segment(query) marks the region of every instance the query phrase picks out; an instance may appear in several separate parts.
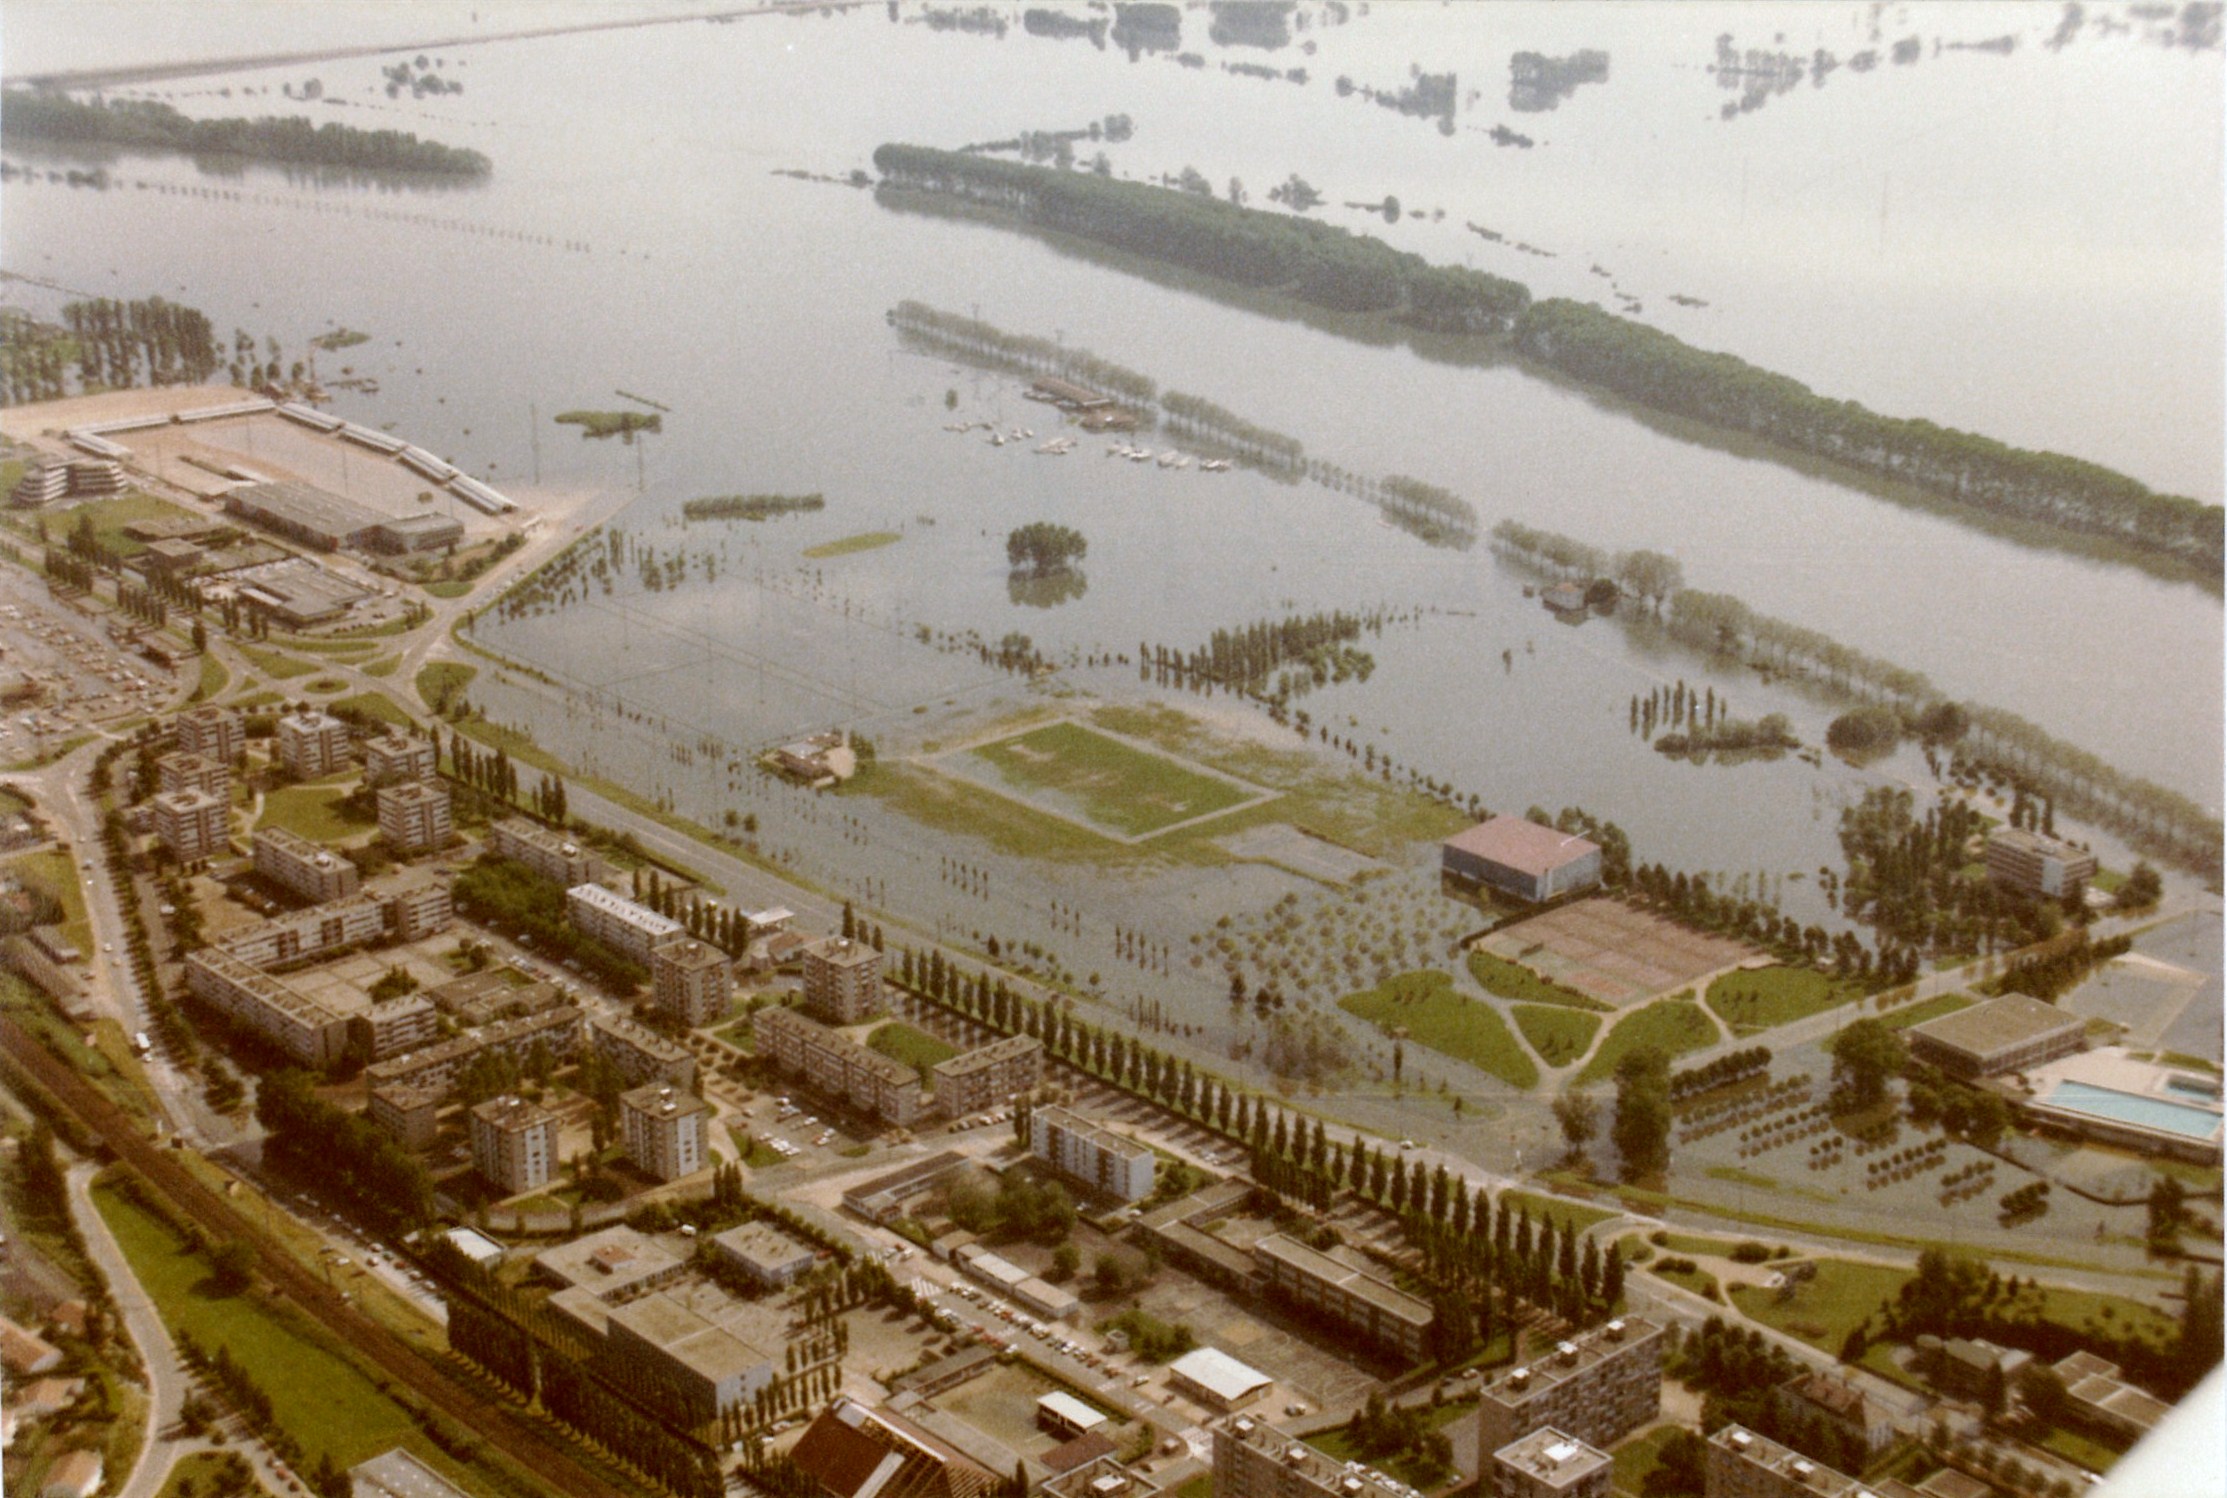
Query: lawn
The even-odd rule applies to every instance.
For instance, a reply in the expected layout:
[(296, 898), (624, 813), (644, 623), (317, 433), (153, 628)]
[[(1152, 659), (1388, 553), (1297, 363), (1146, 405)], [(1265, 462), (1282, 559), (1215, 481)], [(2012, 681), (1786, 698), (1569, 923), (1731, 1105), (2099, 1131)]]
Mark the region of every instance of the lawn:
[[(1341, 1424), (1306, 1437), (1307, 1444), (1335, 1460), (1342, 1462), (1366, 1460), (1370, 1465), (1422, 1492), (1428, 1492), (1445, 1484), (1451, 1474), (1442, 1469), (1421, 1462), (1412, 1451), (1388, 1457), (1380, 1456), (1364, 1457), (1354, 1443), (1346, 1426)], [(1425, 1429), (1438, 1430), (1475, 1411), (1475, 1400), (1449, 1402), (1425, 1411)]]
[(2037, 1444), (2087, 1470), (2100, 1474), (2108, 1472), (2123, 1453), (2081, 1433), (2061, 1428), (2053, 1428)]
[(222, 1346), (272, 1400), (276, 1421), (300, 1441), (312, 1464), (324, 1454), (344, 1469), (399, 1444), (446, 1474), (454, 1467), (422, 1438), (408, 1415), (353, 1363), (294, 1316), (271, 1307), (252, 1293), (226, 1297), (211, 1293), (209, 1261), (184, 1247), (171, 1227), (109, 1183), (95, 1187), (95, 1203), (132, 1264), (135, 1276), (173, 1334), (187, 1333), (207, 1349)]
[(1731, 1291), (1734, 1304), (1749, 1318), (1837, 1355), (1850, 1330), (1869, 1319), (1872, 1313), (1912, 1278), (1911, 1270), (1838, 1259), (1819, 1259), (1814, 1277), (1783, 1291), (1744, 1286)]
[(1954, 993), (1939, 995), (1929, 999), (1892, 1010), (1880, 1017), (1884, 1023), (1893, 1029), (1904, 1029), (1971, 1006), (1974, 1001), (1968, 996)]
[(1619, 1215), (1618, 1211), (1603, 1209), (1524, 1191), (1508, 1190), (1502, 1192), (1496, 1203), (1505, 1202), (1511, 1210), (1525, 1209), (1534, 1220), (1551, 1219), (1564, 1228), (1582, 1231)]
[(196, 703), (212, 700), (224, 691), (229, 682), (229, 674), (226, 667), (211, 653), (204, 653), (201, 658), (198, 683), (190, 700)]
[(1376, 987), (1341, 998), (1340, 1007), (1392, 1033), (1402, 1030), (1408, 1040), (1488, 1072), (1520, 1090), (1536, 1086), (1540, 1074), (1495, 1008), (1455, 992), (1449, 974), (1433, 970), (1421, 970), (1393, 976)]
[(1071, 721), (1060, 721), (976, 747), (968, 757), (991, 766), (1019, 798), (1027, 800), (1031, 793), (1051, 793), (1040, 803), (1075, 815), (1120, 837), (1145, 837), (1176, 824), (1236, 807), (1260, 794), (1257, 788), (1213, 775), (1148, 749), (1137, 747)]
[(376, 825), (374, 817), (358, 817), (342, 806), (350, 786), (285, 786), (266, 795), (263, 815), (258, 826), (280, 826), (314, 842), (327, 843), (355, 836)]
[(328, 705), (335, 710), (352, 710), (373, 719), (406, 729), (413, 727), (413, 720), (399, 705), (383, 693), (365, 692), (338, 699)]
[(157, 1498), (213, 1498), (217, 1495), (228, 1495), (232, 1498), (263, 1498), (268, 1492), (257, 1479), (253, 1470), (237, 1452), (204, 1450), (189, 1453), (177, 1458)]
[(390, 655), (364, 665), (360, 668), (365, 675), (383, 678), (391, 675), (400, 667), (401, 659), (398, 655)]
[(1564, 985), (1545, 978), (1523, 966), (1481, 949), (1473, 949), (1468, 956), (1469, 969), (1479, 984), (1495, 995), (1518, 1002), (1561, 1006), (1596, 1013), (1607, 1012), (1610, 1006)]
[(431, 596), (446, 600), (466, 596), (472, 589), (475, 583), (471, 580), (453, 579), (445, 579), (424, 585), (425, 591)]
[(1665, 1261), (1659, 1260), (1647, 1265), (1647, 1272), (1665, 1281), (1711, 1300), (1722, 1300), (1716, 1276), (1708, 1271), (1697, 1267), (1690, 1269), (1672, 1269), (1665, 1267)]
[(1612, 1485), (1618, 1492), (1631, 1495), (1641, 1494), (1646, 1477), (1659, 1465), (1659, 1452), (1663, 1443), (1680, 1432), (1677, 1426), (1666, 1426), (1630, 1439), (1612, 1450)]
[(892, 1021), (877, 1028), (868, 1039), (869, 1048), (915, 1069), (929, 1068), (958, 1054), (957, 1049), (936, 1037), (901, 1021)]
[(875, 531), (852, 535), (805, 549), (801, 555), (810, 559), (825, 559), (882, 548), (897, 542), (902, 538), (897, 532)]
[(414, 685), (419, 696), (436, 714), (445, 716), (451, 700), (464, 692), (476, 675), (478, 667), (469, 664), (449, 662), (436, 662), (425, 666), (417, 672)]
[(1861, 991), (1855, 984), (1836, 980), (1816, 970), (1779, 965), (1725, 974), (1709, 986), (1706, 1001), (1711, 1009), (1743, 1036), (1820, 1013), (1858, 997)]
[(743, 1164), (754, 1170), (765, 1169), (784, 1163), (784, 1157), (765, 1142), (741, 1127), (730, 1124), (729, 1135), (742, 1159)]
[(79, 874), (68, 853), (56, 849), (18, 856), (8, 865), (24, 884), (51, 896), (63, 910), (62, 935), (82, 953), (91, 954), (93, 942)]
[(134, 491), (120, 496), (79, 506), (56, 519), (49, 527), (59, 545), (75, 530), (81, 516), (90, 519), (95, 538), (106, 548), (126, 558), (138, 555), (144, 548), (144, 544), (124, 536), (123, 529), (127, 524), (143, 521), (204, 520), (201, 516), (159, 499)]
[(1517, 1003), (1511, 1012), (1523, 1037), (1549, 1067), (1564, 1066), (1577, 1059), (1591, 1045), (1601, 1021), (1594, 1015), (1558, 1006)]
[(1643, 1046), (1653, 1045), (1672, 1056), (1711, 1045), (1720, 1039), (1716, 1028), (1697, 1005), (1677, 999), (1659, 1000), (1619, 1020), (1574, 1081), (1577, 1086), (1609, 1078), (1622, 1056)]

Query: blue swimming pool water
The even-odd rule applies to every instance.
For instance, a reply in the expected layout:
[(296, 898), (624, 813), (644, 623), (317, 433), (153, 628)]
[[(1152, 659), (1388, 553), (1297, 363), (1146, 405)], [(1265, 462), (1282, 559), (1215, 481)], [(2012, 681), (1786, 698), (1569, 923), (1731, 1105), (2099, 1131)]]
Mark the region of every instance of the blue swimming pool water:
[(2164, 1099), (2123, 1093), (2071, 1080), (2060, 1080), (2044, 1100), (2050, 1106), (2107, 1120), (2131, 1124), (2199, 1139), (2209, 1139), (2221, 1132), (2222, 1115)]

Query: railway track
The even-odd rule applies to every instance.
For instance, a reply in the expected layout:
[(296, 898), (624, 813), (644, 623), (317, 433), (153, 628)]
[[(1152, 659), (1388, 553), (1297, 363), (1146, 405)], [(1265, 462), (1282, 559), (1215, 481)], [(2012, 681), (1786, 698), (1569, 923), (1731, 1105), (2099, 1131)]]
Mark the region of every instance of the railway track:
[(47, 1093), (213, 1241), (245, 1241), (257, 1248), (260, 1272), (274, 1290), (300, 1307), (326, 1330), (432, 1409), (500, 1452), (535, 1481), (568, 1498), (637, 1498), (633, 1489), (615, 1486), (553, 1443), (508, 1404), (488, 1398), (456, 1376), (453, 1371), (355, 1307), (190, 1171), (124, 1111), (10, 1018), (0, 1017), (0, 1063), (21, 1073)]

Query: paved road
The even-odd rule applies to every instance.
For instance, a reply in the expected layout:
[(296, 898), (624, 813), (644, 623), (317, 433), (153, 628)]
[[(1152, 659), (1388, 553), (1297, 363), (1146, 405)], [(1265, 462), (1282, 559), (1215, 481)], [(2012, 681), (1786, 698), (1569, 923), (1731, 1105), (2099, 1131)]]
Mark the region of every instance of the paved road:
[(106, 1278), (130, 1340), (139, 1353), (149, 1387), (148, 1431), (133, 1470), (116, 1491), (118, 1498), (153, 1498), (161, 1489), (179, 1452), (165, 1434), (176, 1429), (190, 1384), (168, 1332), (147, 1293), (138, 1282), (130, 1264), (89, 1194), (96, 1167), (83, 1162), (67, 1172), (68, 1195), (91, 1257)]

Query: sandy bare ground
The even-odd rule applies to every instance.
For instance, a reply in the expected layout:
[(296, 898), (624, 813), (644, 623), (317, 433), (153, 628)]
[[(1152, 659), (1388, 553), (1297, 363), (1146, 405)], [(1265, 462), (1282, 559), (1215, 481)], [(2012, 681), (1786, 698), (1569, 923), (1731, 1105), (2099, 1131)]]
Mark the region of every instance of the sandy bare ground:
[[(171, 386), (114, 391), (0, 409), (0, 434), (62, 452), (66, 446), (59, 438), (62, 430), (76, 425), (175, 413), (253, 398), (252, 392), (228, 385)], [(130, 445), (130, 434), (124, 434), (124, 445)]]

